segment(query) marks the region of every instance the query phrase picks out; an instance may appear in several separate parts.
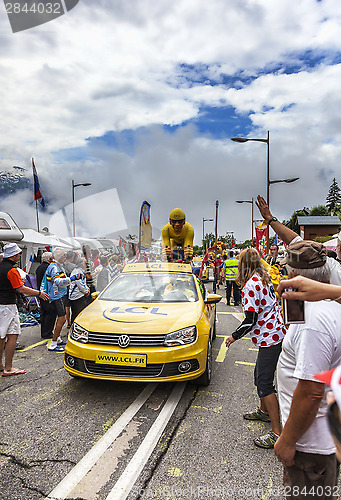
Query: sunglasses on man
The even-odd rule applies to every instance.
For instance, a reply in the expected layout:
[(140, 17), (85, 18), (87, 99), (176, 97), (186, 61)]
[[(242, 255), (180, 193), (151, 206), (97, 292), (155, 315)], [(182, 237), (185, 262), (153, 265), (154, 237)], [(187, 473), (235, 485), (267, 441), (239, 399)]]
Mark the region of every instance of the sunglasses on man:
[(175, 223), (184, 224), (185, 222), (185, 220), (184, 219), (180, 220), (172, 220), (171, 218), (170, 223), (173, 224), (177, 224)]

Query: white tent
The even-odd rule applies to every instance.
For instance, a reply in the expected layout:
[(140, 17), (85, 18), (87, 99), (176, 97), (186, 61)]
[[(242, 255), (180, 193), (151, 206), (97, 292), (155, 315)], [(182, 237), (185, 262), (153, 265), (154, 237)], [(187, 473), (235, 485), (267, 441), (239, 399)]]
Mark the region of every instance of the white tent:
[(336, 251), (337, 244), (338, 242), (338, 238), (334, 238), (328, 241), (323, 243), (324, 246), (328, 249)]
[(61, 247), (67, 250), (72, 249), (72, 245), (66, 242), (61, 240), (54, 235), (45, 235), (38, 232), (33, 229), (28, 228), (26, 229), (20, 229), (24, 236), (23, 239), (17, 242), (18, 244), (23, 250), (22, 264), (26, 272), (29, 272), (31, 265), (33, 261), (33, 256), (37, 255), (39, 249), (50, 247)]
[(91, 250), (100, 250), (103, 246), (99, 241), (93, 238), (87, 238), (77, 237), (72, 238), (79, 242), (81, 246), (86, 245), (88, 245), (89, 246)]

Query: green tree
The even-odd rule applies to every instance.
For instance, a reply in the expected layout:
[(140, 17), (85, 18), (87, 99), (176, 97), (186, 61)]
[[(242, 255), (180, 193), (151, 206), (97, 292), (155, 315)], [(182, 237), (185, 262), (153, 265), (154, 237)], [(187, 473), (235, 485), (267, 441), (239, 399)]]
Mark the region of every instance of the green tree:
[[(236, 244), (236, 248), (240, 249), (244, 249), (248, 247), (252, 246), (252, 242), (251, 239), (249, 239), (242, 242)], [(254, 247), (255, 245), (255, 238), (254, 240)]]
[(129, 241), (133, 241), (137, 239), (138, 238), (135, 234), (131, 235), (130, 233), (124, 238)]
[(206, 249), (207, 248), (211, 245), (214, 245), (215, 240), (215, 236), (212, 232), (210, 233), (206, 233), (204, 240), (205, 244)]
[(334, 238), (331, 236), (318, 236), (316, 237), (315, 237), (314, 241), (316, 241), (320, 243), (323, 243), (332, 239)]
[(300, 216), (305, 216), (309, 215), (310, 210), (306, 207), (304, 207), (304, 208), (300, 210), (294, 211), (291, 217), (288, 221), (283, 221), (284, 225), (285, 225), (295, 232), (299, 234), (300, 229), (298, 224), (297, 223), (297, 217)]
[(193, 248), (193, 254), (201, 255), (203, 254), (203, 250), (202, 246), (194, 245)]
[(336, 205), (334, 211), (334, 215), (340, 216), (339, 217), (341, 220), (341, 204), (337, 204), (339, 205)]
[(309, 216), (330, 216), (330, 212), (326, 206), (324, 205), (319, 205), (312, 208), (309, 213)]
[(326, 205), (330, 211), (334, 211), (335, 207), (341, 203), (341, 190), (335, 178), (335, 176), (329, 190), (326, 200)]

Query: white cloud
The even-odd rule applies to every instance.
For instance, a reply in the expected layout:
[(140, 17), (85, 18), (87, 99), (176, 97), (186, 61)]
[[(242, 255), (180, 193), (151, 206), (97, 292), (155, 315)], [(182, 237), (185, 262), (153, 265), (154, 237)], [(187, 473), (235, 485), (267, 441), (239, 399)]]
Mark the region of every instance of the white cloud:
[[(262, 136), (271, 130), (271, 175), (275, 178), (300, 175), (301, 180), (295, 184), (271, 186), (273, 209), (279, 218), (288, 218), (295, 209), (324, 202), (332, 177), (336, 176), (340, 157), (340, 100), (339, 95), (340, 65), (331, 63), (333, 57), (340, 49), (340, 4), (338, 0), (312, 1), (277, 0), (275, 9), (272, 3), (259, 0), (231, 0), (228, 6), (223, 0), (177, 0), (173, 2), (145, 0), (93, 2), (82, 0), (69, 14), (38, 28), (12, 35), (4, 11), (0, 20), (3, 50), (0, 59), (0, 94), (3, 118), (0, 123), (2, 168), (18, 163), (30, 168), (30, 157), (35, 156), (42, 187), (50, 201), (49, 208), (52, 213), (70, 202), (71, 180), (92, 182), (91, 193), (117, 187), (128, 225), (136, 224), (140, 204), (145, 198), (152, 203), (152, 222), (160, 228), (167, 220), (169, 211), (176, 205), (182, 206), (195, 226), (198, 243), (201, 238), (202, 217), (213, 217), (216, 198), (221, 204), (219, 231), (234, 230), (240, 240), (249, 236), (250, 217), (248, 205), (235, 205), (236, 198), (248, 199), (265, 190), (265, 145), (249, 144), (240, 145), (200, 135), (194, 126), (188, 125), (169, 135), (157, 126), (179, 124), (197, 118), (201, 107), (233, 106), (242, 116), (249, 116), (254, 127), (251, 137)], [(134, 152), (129, 155), (98, 143), (86, 143), (87, 137), (98, 137), (109, 131), (140, 128), (147, 128), (138, 132)], [(84, 147), (85, 158), (57, 162), (52, 154), (60, 149)], [(26, 207), (31, 193), (2, 201), (3, 205), (16, 214), (21, 203)], [(24, 209), (18, 215), (21, 225), (34, 225), (34, 211)], [(318, 66), (310, 67), (303, 53), (309, 53), (310, 61), (323, 53), (327, 58)], [(228, 77), (253, 77), (249, 83), (227, 84)], [(199, 82), (185, 80), (180, 64), (195, 65), (186, 75)], [(280, 69), (288, 65), (296, 66), (296, 71), (290, 75)], [(214, 79), (220, 84), (212, 86), (209, 79)]]

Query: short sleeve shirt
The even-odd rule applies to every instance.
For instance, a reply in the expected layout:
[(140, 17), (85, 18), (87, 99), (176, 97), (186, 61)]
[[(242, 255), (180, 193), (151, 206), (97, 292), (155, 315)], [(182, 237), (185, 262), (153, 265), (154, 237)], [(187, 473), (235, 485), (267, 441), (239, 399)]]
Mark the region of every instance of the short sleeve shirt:
[(11, 284), (14, 289), (19, 288), (24, 285), (23, 281), (17, 268), (11, 268), (7, 274), (7, 277), (11, 283)]
[(242, 303), (245, 314), (247, 311), (256, 312), (258, 316), (257, 322), (250, 334), (253, 343), (260, 347), (269, 347), (281, 342), (287, 330), (284, 324), (279, 305), (276, 299), (274, 288), (271, 280), (268, 285), (264, 286), (259, 275), (256, 272), (245, 284), (242, 291)]
[[(292, 399), (299, 380), (308, 380), (316, 382), (314, 375), (334, 368), (341, 364), (341, 305), (332, 301), (305, 302), (305, 324), (291, 324), (282, 346), (282, 350), (278, 363), (277, 379), (278, 383), (278, 391), (282, 422), (284, 426), (290, 414)], [(329, 454), (334, 453), (335, 449), (328, 427), (326, 393), (329, 387), (325, 386), (325, 393), (318, 410), (315, 419), (309, 428), (298, 440), (296, 444), (296, 450), (308, 453)]]

